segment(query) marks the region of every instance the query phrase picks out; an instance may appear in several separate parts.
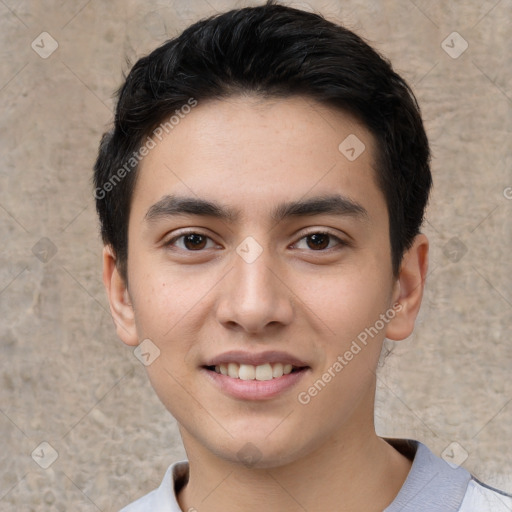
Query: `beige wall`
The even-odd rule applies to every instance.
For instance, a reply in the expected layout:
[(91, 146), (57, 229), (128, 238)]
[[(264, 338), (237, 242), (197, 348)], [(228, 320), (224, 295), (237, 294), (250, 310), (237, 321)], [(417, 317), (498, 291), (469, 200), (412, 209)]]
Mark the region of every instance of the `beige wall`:
[[(136, 59), (201, 16), (242, 4), (232, 1), (50, 1), (44, 2), (6, 0), (0, 3), (1, 71), (0, 264), (0, 510), (34, 510), (113, 511), (156, 486), (168, 464), (184, 456), (175, 423), (151, 391), (141, 364), (115, 336), (101, 280), (100, 244), (90, 184), (91, 170), (100, 136), (111, 120), (112, 95), (127, 68), (125, 58)], [(512, 198), (512, 83), (512, 4), (511, 0), (458, 2), (344, 0), (336, 2), (311, 2), (319, 11), (357, 31), (392, 60), (396, 69), (410, 81), (420, 101), (434, 154), (433, 167), (435, 187), (425, 230), (432, 242), (431, 267), (422, 313), (413, 337), (396, 345), (380, 371), (377, 416), (379, 434), (422, 439), (439, 455), (451, 442), (459, 442), (455, 454), (469, 453), (463, 465), (484, 481), (512, 492), (512, 344), (510, 333), (512, 314), (511, 230)], [(443, 50), (441, 42), (456, 30), (470, 46), (456, 60)], [(44, 60), (31, 47), (32, 40), (39, 53), (51, 50), (51, 40), (37, 37), (45, 30), (59, 43), (56, 51)], [(47, 470), (35, 463), (51, 463), (52, 448), (39, 443), (48, 442), (59, 455)], [(464, 42), (447, 39), (452, 55)]]

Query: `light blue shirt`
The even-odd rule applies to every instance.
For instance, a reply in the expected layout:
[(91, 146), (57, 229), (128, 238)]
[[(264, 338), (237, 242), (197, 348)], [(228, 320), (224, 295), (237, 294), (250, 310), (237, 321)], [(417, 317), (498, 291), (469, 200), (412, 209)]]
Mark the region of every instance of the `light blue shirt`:
[[(421, 442), (409, 440), (385, 439), (392, 445), (405, 455), (414, 460), (407, 478), (395, 499), (383, 512), (512, 512), (512, 496), (485, 485), (474, 477), (463, 467), (454, 467), (435, 455)], [(119, 512), (183, 512), (177, 501), (177, 493), (188, 479), (188, 461), (181, 461), (171, 465), (165, 473), (162, 483), (158, 488), (124, 508)]]

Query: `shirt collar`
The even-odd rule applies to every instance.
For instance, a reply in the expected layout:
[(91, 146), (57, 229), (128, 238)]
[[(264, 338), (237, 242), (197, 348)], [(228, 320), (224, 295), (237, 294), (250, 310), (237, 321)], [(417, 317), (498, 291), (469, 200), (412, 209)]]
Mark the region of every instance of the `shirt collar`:
[(394, 439), (386, 439), (387, 442), (404, 455), (409, 458), (413, 455), (413, 463), (407, 478), (395, 499), (383, 512), (403, 512), (407, 511), (424, 512), (455, 512), (459, 510), (464, 498), (471, 476), (469, 472), (463, 468), (449, 464), (432, 453), (428, 447), (418, 441)]

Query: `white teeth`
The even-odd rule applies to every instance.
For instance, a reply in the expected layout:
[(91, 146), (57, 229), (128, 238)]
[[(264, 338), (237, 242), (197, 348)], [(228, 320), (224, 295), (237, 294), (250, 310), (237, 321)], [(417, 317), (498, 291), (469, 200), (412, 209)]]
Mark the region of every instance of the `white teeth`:
[(239, 365), (236, 363), (229, 363), (228, 366), (227, 370), (228, 376), (234, 378), (238, 378), (239, 376)]
[(239, 379), (244, 380), (254, 380), (255, 378), (256, 370), (255, 372), (255, 367), (251, 365), (241, 364), (239, 368), (238, 377)]
[(275, 378), (281, 377), (283, 374), (283, 366), (281, 363), (277, 363), (273, 365), (272, 376)]
[(257, 366), (245, 364), (230, 363), (226, 365), (223, 364), (215, 366), (215, 372), (233, 378), (237, 378), (243, 380), (254, 380), (263, 381), (270, 380), (273, 378), (279, 378), (292, 372), (293, 368), (292, 364), (272, 363), (273, 364), (267, 363)]
[(256, 366), (255, 375), (256, 380), (262, 381), (271, 380), (273, 377), (273, 370), (270, 364), (266, 364), (262, 365)]

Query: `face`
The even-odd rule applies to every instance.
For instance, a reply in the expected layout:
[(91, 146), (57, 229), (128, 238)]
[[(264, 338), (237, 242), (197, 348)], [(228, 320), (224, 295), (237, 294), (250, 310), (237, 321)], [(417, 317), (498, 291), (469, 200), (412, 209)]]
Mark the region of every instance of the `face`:
[(313, 453), (329, 440), (368, 435), (373, 429), (373, 400), (375, 389), (375, 371), (385, 335), (396, 338), (409, 334), (411, 309), (396, 302), (407, 303), (406, 289), (392, 273), (386, 200), (376, 183), (374, 140), (368, 131), (351, 117), (300, 97), (272, 101), (243, 96), (226, 100), (200, 103), (143, 159), (134, 192), (129, 224), (128, 289), (124, 288), (106, 249), (106, 279), (119, 336), (132, 346), (147, 338), (158, 355), (146, 369), (158, 397), (179, 423), (186, 449), (239, 463), (248, 457), (261, 468), (282, 465)]

